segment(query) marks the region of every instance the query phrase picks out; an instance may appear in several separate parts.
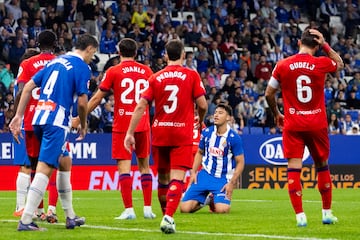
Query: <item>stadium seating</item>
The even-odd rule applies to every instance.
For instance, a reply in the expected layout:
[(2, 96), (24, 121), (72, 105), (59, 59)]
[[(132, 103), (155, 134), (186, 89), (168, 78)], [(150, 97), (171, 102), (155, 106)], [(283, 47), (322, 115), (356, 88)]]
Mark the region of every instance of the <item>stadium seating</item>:
[(260, 135), (264, 134), (263, 128), (261, 127), (250, 127), (250, 134), (254, 135), (258, 135), (262, 134)]
[(250, 133), (250, 128), (246, 126), (242, 129), (242, 134), (245, 135), (251, 134)]

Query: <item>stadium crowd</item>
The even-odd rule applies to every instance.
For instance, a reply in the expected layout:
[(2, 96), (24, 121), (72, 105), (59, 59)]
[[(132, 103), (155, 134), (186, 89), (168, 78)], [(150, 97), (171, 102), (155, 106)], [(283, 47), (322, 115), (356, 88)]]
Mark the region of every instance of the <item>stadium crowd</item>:
[[(209, 107), (205, 124), (212, 125), (215, 107), (220, 102), (227, 102), (234, 110), (231, 126), (241, 134), (251, 127), (260, 127), (264, 134), (279, 133), (264, 97), (264, 92), (273, 69), (277, 61), (297, 53), (299, 39), (303, 30), (308, 27), (317, 28), (324, 36), (326, 40), (341, 56), (345, 64), (344, 70), (335, 75), (328, 75), (324, 88), (329, 124), (329, 134), (359, 134), (360, 113), (360, 1), (352, 0), (294, 0), (290, 1), (254, 0), (233, 0), (229, 1), (215, 0), (188, 0), (182, 1), (158, 0), (119, 0), (115, 1), (87, 0), (50, 0), (0, 0), (0, 132), (9, 132), (8, 125), (14, 114), (14, 84), (22, 56), (26, 51), (37, 47), (35, 40), (37, 35), (44, 29), (50, 29), (56, 33), (58, 38), (57, 53), (71, 51), (80, 34), (89, 33), (97, 37), (99, 41), (98, 57), (94, 58), (91, 64), (92, 76), (89, 86), (89, 98), (93, 94), (106, 70), (119, 62), (117, 43), (124, 37), (130, 37), (138, 43), (138, 52), (136, 60), (151, 67), (154, 73), (165, 67), (164, 48), (167, 41), (171, 39), (181, 39), (186, 47), (186, 59), (183, 65), (198, 71), (206, 88)], [(113, 121), (113, 112), (114, 96), (109, 94), (89, 116), (89, 132), (111, 132)], [(101, 58), (104, 54), (109, 55), (108, 60), (104, 65)], [(282, 100), (280, 96), (278, 104), (281, 110)]]

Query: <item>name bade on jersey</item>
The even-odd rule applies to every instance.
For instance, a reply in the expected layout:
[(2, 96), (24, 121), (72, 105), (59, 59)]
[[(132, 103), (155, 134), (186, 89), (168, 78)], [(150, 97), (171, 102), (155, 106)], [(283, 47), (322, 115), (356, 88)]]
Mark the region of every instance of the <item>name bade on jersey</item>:
[(37, 61), (33, 63), (33, 67), (36, 69), (44, 66), (49, 62), (51, 61), (49, 60), (40, 60), (38, 61)]
[(63, 65), (66, 69), (67, 70), (69, 70), (73, 68), (73, 67), (69, 61), (63, 58), (57, 58), (55, 59), (48, 64), (48, 66), (50, 66), (54, 64), (59, 63)]
[(142, 74), (146, 73), (145, 72), (145, 70), (144, 69), (137, 66), (130, 66), (128, 67), (124, 67), (123, 66), (122, 71), (124, 74), (130, 72), (134, 72)]
[(293, 62), (295, 63), (291, 63), (289, 66), (291, 70), (299, 69), (299, 68), (311, 70), (314, 70), (315, 66), (315, 64), (311, 64), (308, 62)]
[(156, 80), (160, 82), (165, 79), (170, 78), (180, 78), (181, 80), (185, 80), (187, 75), (182, 72), (176, 71), (172, 71), (174, 72), (164, 72), (160, 74), (160, 75), (156, 77)]

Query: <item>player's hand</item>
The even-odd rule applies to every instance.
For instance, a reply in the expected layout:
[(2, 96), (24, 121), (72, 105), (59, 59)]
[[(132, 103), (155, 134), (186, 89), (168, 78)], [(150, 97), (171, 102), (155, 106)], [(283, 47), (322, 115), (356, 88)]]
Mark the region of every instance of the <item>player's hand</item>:
[(22, 118), (20, 116), (16, 115), (15, 116), (12, 120), (9, 125), (10, 131), (12, 132), (14, 140), (19, 144), (20, 144), (19, 135), (22, 139), (23, 138), (22, 131), (21, 133), (21, 128)]
[(78, 116), (71, 119), (71, 130), (76, 130), (76, 132), (79, 132), (80, 130), (80, 119)]
[(124, 146), (126, 150), (130, 153), (132, 153), (133, 150), (135, 150), (135, 140), (134, 136), (130, 134), (126, 134), (124, 141)]
[(80, 128), (78, 132), (79, 132), (79, 135), (76, 139), (76, 141), (80, 141), (84, 139), (86, 135), (87, 131), (87, 123), (84, 128)]
[(197, 184), (197, 172), (190, 170), (190, 175), (189, 182), (188, 186), (190, 187), (191, 184)]
[(275, 120), (278, 128), (282, 129), (284, 125), (284, 115), (280, 113), (275, 117)]
[(325, 40), (322, 33), (321, 34), (318, 30), (314, 29), (311, 29), (309, 30), (310, 34), (315, 35), (318, 37), (313, 39), (318, 42), (321, 47), (325, 42)]
[(223, 188), (222, 187), (221, 192), (224, 192), (225, 190), (225, 197), (229, 200), (231, 200), (234, 187), (234, 185), (233, 184), (229, 182), (230, 183), (225, 184)]

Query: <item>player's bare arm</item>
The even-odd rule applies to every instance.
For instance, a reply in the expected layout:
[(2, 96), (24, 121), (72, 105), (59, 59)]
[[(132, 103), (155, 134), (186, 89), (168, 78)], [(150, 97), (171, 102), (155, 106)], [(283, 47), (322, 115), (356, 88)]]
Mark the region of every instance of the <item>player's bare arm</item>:
[(25, 84), (19, 103), (16, 113), (15, 117), (12, 120), (9, 126), (14, 138), (17, 143), (20, 143), (18, 137), (23, 137), (21, 133), (21, 126), (22, 120), (26, 107), (27, 103), (28, 103), (31, 96), (31, 92), (36, 86), (35, 82), (31, 79), (29, 82)]
[(132, 117), (130, 121), (129, 127), (126, 134), (124, 141), (124, 146), (127, 151), (132, 152), (133, 149), (135, 149), (135, 144), (134, 133), (136, 128), (144, 113), (145, 112), (148, 105), (148, 101), (146, 99), (142, 98), (141, 98), (136, 107), (134, 110)]
[(310, 33), (317, 36), (315, 39), (323, 49), (326, 54), (327, 52), (328, 57), (330, 58), (337, 63), (337, 71), (338, 71), (344, 68), (344, 64), (342, 59), (338, 53), (333, 49), (330, 47), (328, 43), (327, 44), (322, 34), (318, 30), (314, 29), (309, 29)]
[(277, 126), (281, 128), (283, 127), (283, 121), (284, 117), (282, 113), (279, 110), (276, 101), (276, 97), (277, 89), (272, 87), (269, 84), (266, 89), (265, 94), (266, 100), (269, 106), (269, 107), (274, 115)]
[(192, 168), (190, 171), (190, 175), (189, 186), (189, 188), (192, 183), (196, 184), (197, 182), (197, 173), (200, 166), (202, 162), (202, 160), (203, 150), (199, 149), (198, 150), (195, 156)]
[(245, 162), (243, 153), (242, 154), (235, 157), (236, 165), (233, 176), (232, 177), (228, 183), (226, 184), (222, 190), (222, 191), (225, 190), (226, 197), (231, 201), (233, 190), (236, 186), (238, 180), (243, 171), (244, 167), (244, 162)]
[(86, 94), (82, 94), (82, 95), (78, 97), (78, 115), (80, 119), (80, 123), (81, 127), (80, 131), (80, 135), (76, 140), (78, 141), (84, 139), (85, 136), (87, 131), (87, 123), (86, 125), (87, 117), (87, 109), (88, 99)]
[(195, 102), (196, 102), (199, 118), (199, 125), (201, 126), (204, 121), (205, 116), (208, 108), (207, 102), (205, 96), (200, 96), (202, 97), (198, 97)]

